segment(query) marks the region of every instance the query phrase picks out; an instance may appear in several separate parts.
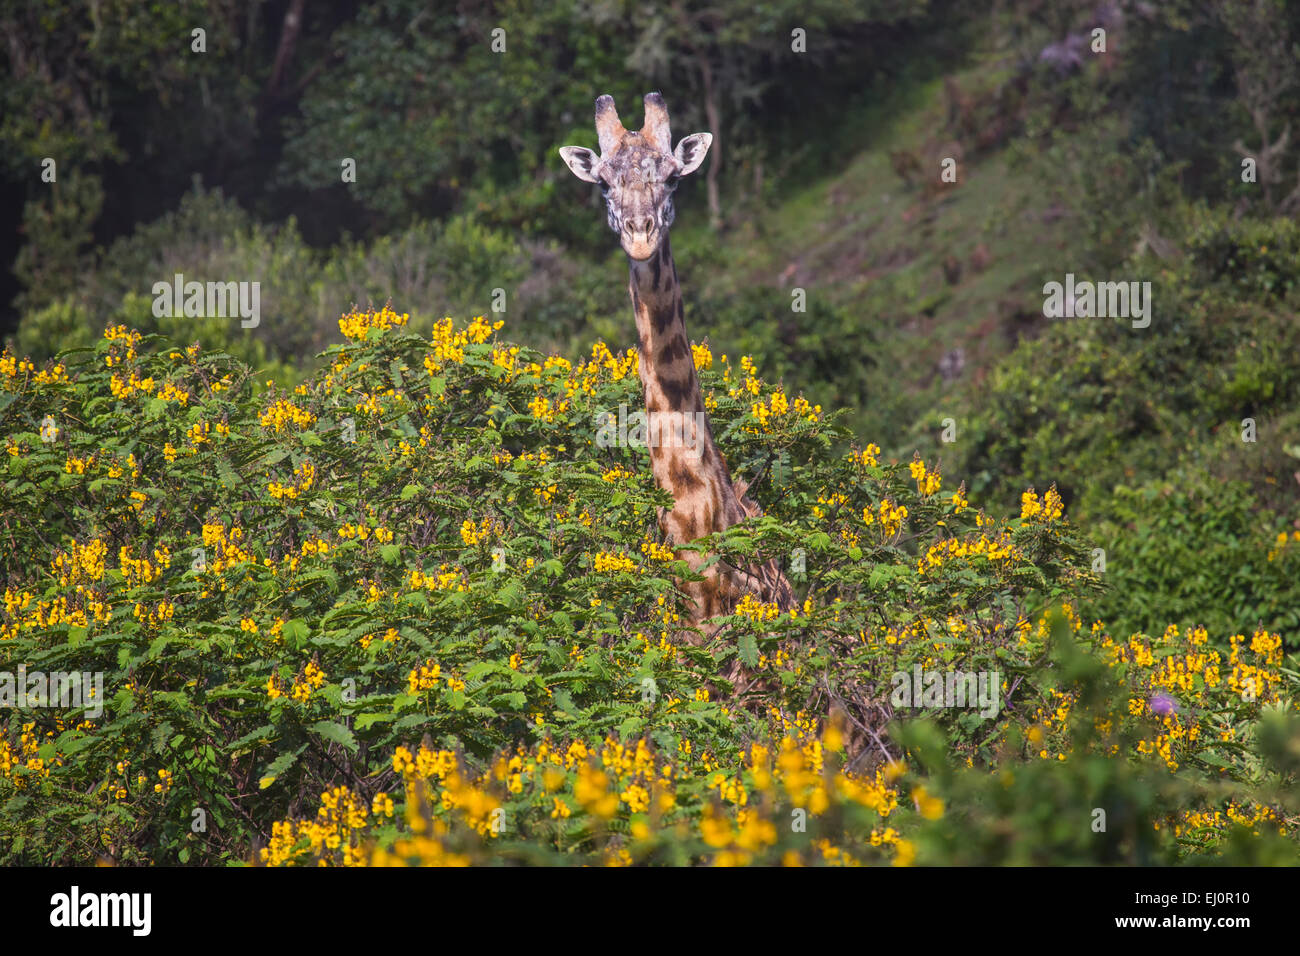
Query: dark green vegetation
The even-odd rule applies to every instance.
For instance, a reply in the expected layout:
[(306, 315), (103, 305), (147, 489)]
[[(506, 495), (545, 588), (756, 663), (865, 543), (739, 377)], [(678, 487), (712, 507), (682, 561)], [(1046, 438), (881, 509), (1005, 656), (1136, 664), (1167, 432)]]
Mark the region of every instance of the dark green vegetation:
[[(251, 423), (264, 382), (286, 389), (319, 374), (348, 306), (392, 302), (425, 337), (442, 316), (492, 315), (494, 290), (503, 290), (509, 338), (577, 359), (600, 337), (616, 350), (634, 341), (621, 258), (594, 191), (572, 180), (554, 150), (564, 144), (595, 146), (591, 100), (609, 91), (633, 126), (646, 90), (665, 92), (676, 135), (712, 130), (716, 147), (700, 174), (683, 183), (673, 238), (692, 335), (733, 360), (751, 354), (762, 375), (842, 415), (817, 443), (783, 445), (786, 469), (823, 467), (853, 443), (883, 446), (882, 463), (922, 457), (989, 514), (1019, 516), (1023, 491), (1057, 485), (1073, 528), (1070, 560), (1104, 587), (1070, 591), (1085, 622), (1104, 620), (1117, 638), (1204, 626), (1225, 656), (1230, 635), (1277, 631), (1292, 651), (1300, 641), (1300, 241), (1299, 6), (1268, 0), (1106, 5), (1107, 53), (1090, 51), (1095, 2), (813, 2), (678, 4), (650, 14), (634, 3), (462, 3), (446, 14), (414, 0), (305, 8), (300, 32), (284, 27), (294, 3), (116, 3), (92, 7), (0, 0), (8, 74), (0, 104), (0, 171), (23, 227), (6, 241), (16, 284), (1, 323), (14, 354), (43, 363), (64, 348), (101, 346), (103, 329), (119, 324), (233, 356), (250, 392), (223, 413)], [(135, 542), (118, 523), (84, 526), (93, 502), (36, 505), (63, 464), (47, 475), (11, 472), (6, 519), (27, 529), (31, 567), (6, 565), (6, 584), (21, 589), (56, 551), (91, 534)], [(179, 272), (192, 279), (261, 282), (262, 325), (246, 332), (232, 319), (155, 319), (150, 286)], [(1095, 281), (1150, 281), (1154, 306), (1148, 329), (1121, 319), (1045, 319), (1043, 285), (1070, 274)], [(1058, 778), (1037, 764), (1008, 798), (1036, 806)], [(280, 796), (283, 807), (338, 780), (313, 769)], [(11, 410), (5, 438), (40, 429), (35, 399)], [(763, 467), (765, 438), (727, 452), (749, 474)], [(1037, 610), (1050, 596), (1038, 580), (1010, 603)], [(104, 382), (85, 381), (76, 401), (105, 400)], [(808, 54), (790, 52), (793, 28), (807, 30)], [(940, 182), (941, 161), (957, 158), (957, 183)], [(57, 183), (41, 182), (43, 158), (57, 159)], [(206, 28), (206, 53), (191, 52), (191, 29)], [(899, 610), (898, 627), (940, 606)], [(1242, 157), (1256, 161), (1256, 182), (1242, 182)], [(345, 158), (356, 160), (356, 183), (340, 181)], [(790, 309), (795, 289), (805, 290), (807, 311)], [(174, 547), (197, 529), (176, 525)], [(619, 727), (596, 719), (582, 734)], [(406, 738), (373, 734), (367, 747)]]

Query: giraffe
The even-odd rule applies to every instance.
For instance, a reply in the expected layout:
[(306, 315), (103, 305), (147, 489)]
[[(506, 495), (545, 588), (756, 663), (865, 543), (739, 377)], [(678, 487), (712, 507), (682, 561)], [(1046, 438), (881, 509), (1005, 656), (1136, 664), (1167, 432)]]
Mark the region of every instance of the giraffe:
[[(659, 510), (658, 523), (670, 545), (679, 546), (763, 512), (746, 494), (747, 483), (732, 480), (729, 469), (714, 440), (685, 327), (683, 301), (669, 242), (669, 229), (674, 219), (673, 194), (680, 178), (699, 169), (713, 140), (710, 133), (689, 134), (672, 149), (668, 112), (661, 94), (653, 92), (644, 97), (644, 125), (639, 132), (624, 129), (611, 96), (599, 96), (594, 107), (600, 154), (582, 147), (564, 146), (558, 152), (578, 179), (599, 185), (607, 205), (608, 226), (618, 235), (629, 264), (629, 288), (638, 336), (640, 377), (643, 387), (651, 468), (657, 485), (673, 495), (673, 508)], [(746, 593), (787, 610), (796, 606), (791, 586), (774, 559), (740, 568), (719, 560), (701, 572), (704, 580), (679, 583), (692, 604), (687, 624), (694, 629), (686, 638), (695, 644), (715, 637), (719, 628), (708, 619), (730, 613)], [(699, 570), (709, 556), (693, 551), (676, 552), (694, 572)]]

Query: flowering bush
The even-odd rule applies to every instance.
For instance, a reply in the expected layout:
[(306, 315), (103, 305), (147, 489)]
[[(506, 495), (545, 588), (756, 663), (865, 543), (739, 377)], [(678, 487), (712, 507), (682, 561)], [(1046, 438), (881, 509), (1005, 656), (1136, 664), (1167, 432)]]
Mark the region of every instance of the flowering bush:
[[(609, 437), (610, 418), (641, 407), (636, 355), (597, 344), (580, 364), (499, 340), (501, 322), (437, 323), (430, 339), (406, 332), (407, 316), (387, 309), (346, 315), (322, 371), (292, 390), (255, 387), (250, 370), (228, 356), (112, 327), (94, 348), (65, 353), (45, 366), (0, 356), (0, 417), (6, 448), (0, 515), (10, 547), (1, 554), (0, 673), (74, 671), (103, 674), (102, 712), (17, 702), (0, 722), (0, 844), (6, 862), (488, 863), (493, 862), (719, 863), (1135, 862), (1295, 855), (1294, 734), (1287, 715), (1294, 686), (1275, 633), (1112, 635), (1074, 610), (1099, 585), (1055, 488), (1024, 490), (1020, 514), (1001, 519), (978, 508), (930, 461), (882, 462), (877, 445), (856, 446), (832, 413), (762, 381), (752, 362), (693, 348), (713, 426), (734, 473), (747, 479), (767, 514), (693, 546), (735, 560), (774, 556), (787, 568), (800, 602), (789, 612), (750, 598), (726, 618), (717, 640), (702, 648), (682, 640), (685, 612), (675, 580), (691, 573), (658, 533), (655, 510), (670, 501), (651, 479), (643, 447)], [(971, 675), (970, 699), (950, 700), (954, 674)]]

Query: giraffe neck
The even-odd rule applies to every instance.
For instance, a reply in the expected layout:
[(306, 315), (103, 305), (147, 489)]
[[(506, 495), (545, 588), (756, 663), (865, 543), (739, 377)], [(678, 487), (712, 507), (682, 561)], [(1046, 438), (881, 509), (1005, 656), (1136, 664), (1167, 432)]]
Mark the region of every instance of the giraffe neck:
[(639, 370), (645, 399), (651, 467), (657, 484), (672, 494), (676, 505), (660, 519), (664, 531), (673, 544), (684, 544), (710, 532), (725, 530), (745, 517), (724, 461), (715, 444), (703, 401), (693, 356), (686, 333), (682, 297), (668, 239), (665, 235), (656, 254), (645, 260), (630, 260), (630, 289), (640, 345)]

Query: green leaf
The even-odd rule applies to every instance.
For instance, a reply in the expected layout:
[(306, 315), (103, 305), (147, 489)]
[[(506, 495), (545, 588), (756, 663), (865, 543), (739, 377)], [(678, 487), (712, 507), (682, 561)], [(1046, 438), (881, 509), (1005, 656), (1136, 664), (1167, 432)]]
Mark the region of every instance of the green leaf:
[(306, 746), (306, 744), (296, 750), (282, 753), (268, 766), (259, 780), (259, 788), (264, 790), (271, 786), (279, 776), (292, 766)]
[(293, 648), (301, 648), (307, 643), (310, 633), (307, 623), (300, 618), (294, 618), (285, 622), (282, 628), (281, 635), (284, 641)]
[(360, 748), (352, 731), (340, 722), (326, 720), (322, 720), (311, 725), (309, 729), (320, 736), (328, 740), (341, 745), (354, 754)]
[(266, 742), (276, 739), (276, 727), (271, 724), (265, 724), (235, 740), (229, 746), (232, 753), (241, 751), (249, 744), (255, 742)]
[(829, 549), (831, 545), (831, 539), (828, 533), (820, 531), (811, 533), (805, 540), (809, 548), (819, 551), (823, 551)]
[(392, 713), (364, 713), (357, 715), (354, 721), (354, 727), (357, 732), (363, 731), (377, 724), (388, 723), (394, 720)]

